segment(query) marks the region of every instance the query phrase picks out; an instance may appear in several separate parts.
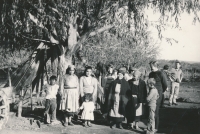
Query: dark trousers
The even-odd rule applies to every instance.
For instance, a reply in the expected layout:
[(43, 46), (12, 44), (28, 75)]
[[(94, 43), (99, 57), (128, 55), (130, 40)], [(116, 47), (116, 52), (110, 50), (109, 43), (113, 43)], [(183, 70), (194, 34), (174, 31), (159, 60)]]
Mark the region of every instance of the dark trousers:
[(49, 117), (49, 112), (51, 115), (51, 119), (50, 117), (51, 122), (55, 121), (56, 119), (56, 110), (57, 106), (56, 99), (52, 98), (54, 99), (46, 99), (45, 108), (45, 114), (44, 112), (45, 118), (46, 123)]
[(163, 96), (163, 92), (162, 91), (158, 91), (159, 95), (159, 99), (158, 97), (156, 106), (155, 117), (155, 129), (157, 129), (158, 131), (159, 123), (159, 111), (162, 100)]
[(164, 106), (165, 97), (163, 92), (162, 95), (161, 106), (160, 104), (161, 107)]

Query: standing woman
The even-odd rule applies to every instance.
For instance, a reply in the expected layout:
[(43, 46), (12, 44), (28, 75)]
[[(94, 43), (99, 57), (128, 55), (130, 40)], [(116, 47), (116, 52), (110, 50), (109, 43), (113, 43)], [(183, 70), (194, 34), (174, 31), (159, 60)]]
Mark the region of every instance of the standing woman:
[(78, 77), (74, 74), (75, 70), (75, 67), (73, 65), (69, 65), (66, 71), (66, 74), (64, 78), (64, 89), (62, 97), (61, 110), (65, 111), (64, 112), (65, 120), (64, 126), (68, 126), (69, 125), (73, 126), (74, 125), (71, 121), (71, 119), (75, 112), (77, 112), (79, 108), (79, 84)]
[(133, 123), (131, 122), (135, 121), (135, 129), (138, 129), (138, 123), (141, 119), (142, 113), (142, 106), (146, 101), (147, 94), (147, 90), (145, 81), (144, 81), (140, 79), (141, 73), (140, 71), (136, 70), (133, 74), (133, 78), (130, 80), (128, 82), (131, 89), (131, 94), (132, 96), (127, 106), (127, 123), (131, 123), (131, 128), (133, 128)]
[(108, 101), (108, 118), (110, 121), (110, 125), (111, 129), (116, 123), (120, 129), (123, 129), (121, 124), (123, 123), (121, 122), (125, 120), (125, 108), (128, 101), (128, 94), (130, 94), (130, 88), (128, 83), (124, 78), (125, 70), (120, 69), (118, 73), (118, 78), (111, 83), (109, 92), (110, 90)]
[(87, 66), (85, 69), (84, 74), (85, 75), (80, 78), (80, 90), (82, 101), (82, 103), (84, 99), (84, 95), (88, 93), (92, 94), (92, 97), (94, 102), (96, 101), (97, 93), (97, 79), (93, 77), (92, 76), (92, 68), (91, 66)]

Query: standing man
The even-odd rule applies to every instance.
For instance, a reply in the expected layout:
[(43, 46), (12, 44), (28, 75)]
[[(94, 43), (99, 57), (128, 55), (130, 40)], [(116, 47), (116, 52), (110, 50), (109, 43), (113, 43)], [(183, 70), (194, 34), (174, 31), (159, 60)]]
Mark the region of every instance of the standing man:
[(162, 98), (163, 91), (164, 93), (167, 89), (167, 82), (166, 77), (163, 72), (158, 69), (158, 65), (157, 61), (152, 61), (148, 64), (150, 64), (151, 72), (149, 75), (149, 78), (154, 78), (156, 82), (155, 85), (155, 87), (158, 91), (159, 96), (160, 96), (157, 100), (156, 104), (155, 119), (155, 128), (156, 132), (158, 130), (159, 122), (159, 109), (161, 104)]
[(180, 69), (181, 65), (179, 61), (176, 61), (175, 64), (175, 68), (172, 68), (171, 73), (173, 79), (172, 83), (172, 87), (170, 91), (170, 93), (169, 106), (173, 105), (171, 104), (178, 105), (176, 102), (176, 100), (178, 96), (180, 84), (182, 80), (183, 76), (182, 70)]
[[(172, 82), (171, 77), (169, 70), (169, 65), (164, 65), (163, 70), (162, 70), (165, 75), (167, 81), (167, 85), (168, 89), (171, 89), (171, 84), (172, 86), (171, 80)], [(162, 98), (161, 104), (161, 108), (165, 107), (164, 106), (165, 94), (165, 93), (164, 91)]]

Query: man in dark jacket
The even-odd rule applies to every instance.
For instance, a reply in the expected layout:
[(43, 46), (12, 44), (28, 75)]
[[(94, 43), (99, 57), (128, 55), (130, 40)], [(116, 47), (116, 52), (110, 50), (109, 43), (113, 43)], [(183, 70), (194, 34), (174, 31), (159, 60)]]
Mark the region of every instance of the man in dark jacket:
[(149, 75), (149, 78), (153, 78), (157, 81), (156, 82), (155, 86), (158, 91), (160, 97), (159, 98), (158, 100), (157, 98), (157, 104), (155, 114), (155, 129), (158, 130), (159, 122), (159, 109), (161, 104), (162, 98), (163, 91), (164, 93), (167, 89), (167, 79), (164, 73), (158, 69), (158, 65), (157, 61), (153, 61), (148, 64), (150, 64), (151, 72)]

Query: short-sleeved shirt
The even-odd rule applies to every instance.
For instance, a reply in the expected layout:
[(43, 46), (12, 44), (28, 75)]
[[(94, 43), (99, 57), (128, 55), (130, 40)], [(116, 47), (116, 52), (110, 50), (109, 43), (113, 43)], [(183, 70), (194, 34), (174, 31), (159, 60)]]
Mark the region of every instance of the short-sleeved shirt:
[(46, 99), (51, 99), (56, 98), (56, 97), (59, 87), (57, 84), (53, 85), (46, 84), (44, 87), (44, 88), (46, 92)]

